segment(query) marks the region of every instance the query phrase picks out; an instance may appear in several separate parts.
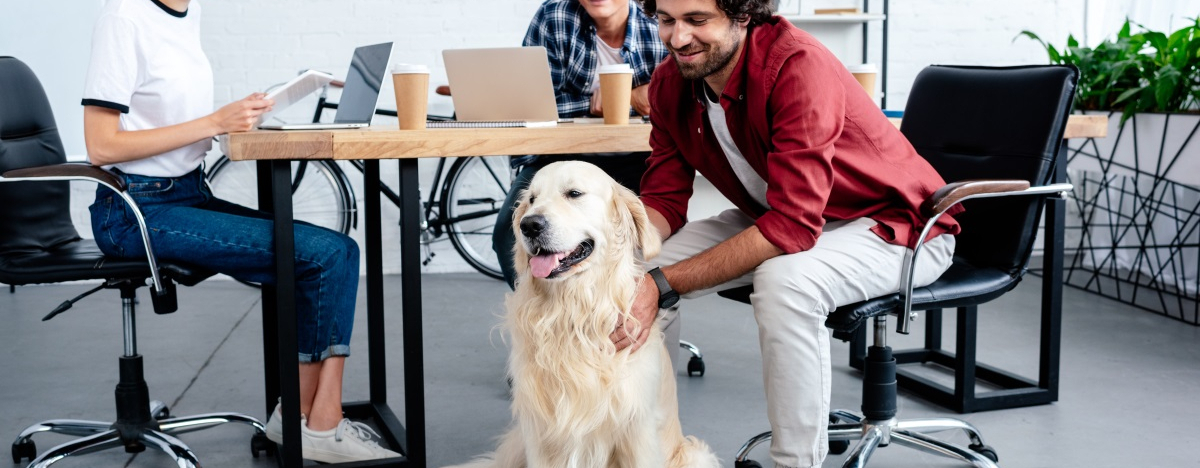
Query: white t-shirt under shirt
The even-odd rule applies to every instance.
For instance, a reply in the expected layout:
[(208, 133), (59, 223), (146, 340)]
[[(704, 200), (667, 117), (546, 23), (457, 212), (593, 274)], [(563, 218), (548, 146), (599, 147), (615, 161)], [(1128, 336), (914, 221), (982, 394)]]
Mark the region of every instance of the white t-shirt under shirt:
[(614, 48), (609, 46), (597, 33), (594, 38), (596, 45), (596, 51), (598, 63), (592, 78), (592, 83), (590, 89), (591, 94), (594, 95), (599, 87), (599, 70), (602, 66), (626, 63), (620, 53), (620, 47)]
[(766, 198), (767, 183), (749, 164), (733, 140), (727, 122), (725, 112), (719, 102), (714, 102), (706, 97), (704, 101), (706, 105), (708, 119), (718, 142), (737, 177), (752, 198), (765, 208), (770, 208)]
[[(156, 0), (109, 0), (102, 10), (93, 33), (92, 52), (86, 79), (82, 104), (120, 110), (120, 130), (133, 131), (165, 127), (197, 119), (213, 113), (213, 81), (211, 65), (200, 47), (200, 6), (198, 0), (191, 0), (188, 11), (180, 13), (170, 9)], [(109, 166), (131, 174), (160, 177), (176, 177), (184, 175), (199, 167), (211, 145), (211, 139), (206, 139), (148, 158)]]

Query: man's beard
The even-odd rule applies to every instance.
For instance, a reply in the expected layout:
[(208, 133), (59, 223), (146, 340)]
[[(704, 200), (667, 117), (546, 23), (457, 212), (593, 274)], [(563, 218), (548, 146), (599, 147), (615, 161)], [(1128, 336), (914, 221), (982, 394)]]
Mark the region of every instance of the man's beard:
[(678, 58), (679, 51), (673, 49), (671, 50), (676, 56), (676, 63), (682, 76), (684, 79), (693, 80), (706, 77), (722, 69), (732, 61), (740, 43), (740, 38), (735, 38), (730, 44), (728, 48), (721, 48), (718, 46), (711, 46), (707, 52), (708, 58), (702, 62), (696, 63), (688, 63), (680, 61)]

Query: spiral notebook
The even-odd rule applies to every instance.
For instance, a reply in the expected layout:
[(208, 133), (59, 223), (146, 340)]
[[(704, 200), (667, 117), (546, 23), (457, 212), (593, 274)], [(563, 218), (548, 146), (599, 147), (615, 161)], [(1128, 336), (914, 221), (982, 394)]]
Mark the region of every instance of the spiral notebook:
[(557, 125), (558, 113), (546, 50), (541, 46), (475, 49), (451, 49), (442, 51), (455, 111), (456, 121), (427, 122), (427, 128), (486, 128), (509, 127), (544, 127)]
[(557, 125), (557, 121), (538, 121), (510, 120), (502, 121), (498, 120), (476, 121), (441, 120), (437, 121), (427, 121), (426, 128), (521, 128), (551, 127)]

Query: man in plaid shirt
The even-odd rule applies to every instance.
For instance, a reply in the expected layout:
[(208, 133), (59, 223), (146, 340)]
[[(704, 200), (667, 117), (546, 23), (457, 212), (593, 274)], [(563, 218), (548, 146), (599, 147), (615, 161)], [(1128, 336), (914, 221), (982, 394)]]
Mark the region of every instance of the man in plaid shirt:
[[(658, 36), (657, 22), (646, 15), (628, 0), (546, 0), (535, 13), (523, 41), (523, 46), (543, 46), (547, 51), (560, 119), (604, 115), (600, 104), (598, 70), (602, 65), (626, 63), (633, 69), (632, 112), (641, 115), (650, 115), (648, 85), (655, 67), (666, 57), (668, 52)], [(497, 253), (501, 267), (510, 286), (514, 284), (512, 214), (519, 192), (525, 189), (536, 172), (551, 162), (571, 159), (587, 161), (600, 167), (622, 184), (637, 192), (649, 153), (612, 153), (547, 157), (517, 156), (512, 157), (512, 166), (519, 169), (503, 207), (499, 213), (493, 235), (493, 248)]]

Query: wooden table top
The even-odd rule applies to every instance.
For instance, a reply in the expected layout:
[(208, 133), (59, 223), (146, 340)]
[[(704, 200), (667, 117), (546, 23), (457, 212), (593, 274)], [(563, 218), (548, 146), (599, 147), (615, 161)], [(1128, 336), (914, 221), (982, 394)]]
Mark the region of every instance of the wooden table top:
[[(432, 157), (622, 152), (649, 151), (650, 124), (637, 122), (626, 125), (604, 125), (601, 119), (576, 119), (575, 122), (540, 128), (505, 128), (400, 130), (394, 126), (373, 126), (365, 129), (343, 130), (281, 131), (259, 130), (229, 134), (220, 138), (221, 150), (233, 160), (304, 159), (399, 159)], [(1065, 138), (1105, 137), (1107, 130), (1106, 116), (1071, 115), (1068, 121)], [(890, 119), (898, 126), (901, 119)]]

